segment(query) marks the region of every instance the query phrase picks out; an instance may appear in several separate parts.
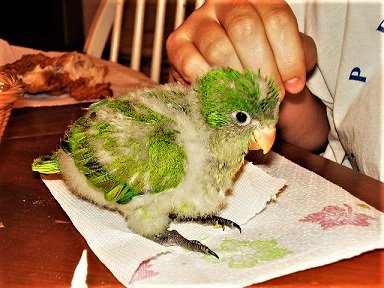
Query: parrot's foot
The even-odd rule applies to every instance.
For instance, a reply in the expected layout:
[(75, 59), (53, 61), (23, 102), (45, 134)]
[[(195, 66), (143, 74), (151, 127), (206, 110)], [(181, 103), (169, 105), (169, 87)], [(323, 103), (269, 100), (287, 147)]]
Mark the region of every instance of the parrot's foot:
[[(191, 251), (198, 252), (211, 255), (219, 259), (218, 255), (209, 248), (200, 242), (196, 240), (189, 240), (184, 237), (175, 230), (167, 230), (161, 234), (155, 236), (150, 239), (162, 245), (167, 246), (173, 246), (171, 245), (179, 246), (186, 249)], [(225, 227), (236, 228), (241, 232), (241, 227), (236, 223), (230, 220), (215, 215), (192, 217), (179, 217), (172, 213), (169, 217), (174, 221), (185, 222), (196, 222), (201, 224), (216, 225), (220, 225), (224, 231)]]
[(203, 216), (193, 217), (186, 217), (180, 218), (173, 214), (169, 217), (173, 220), (185, 222), (194, 222), (203, 224), (214, 225), (220, 225), (223, 229), (224, 231), (225, 227), (233, 228), (237, 228), (240, 232), (241, 234), (241, 226), (236, 223), (230, 220), (214, 215)]
[(175, 230), (166, 230), (166, 231), (159, 235), (154, 236), (154, 237), (150, 239), (162, 245), (166, 246), (170, 246), (175, 245), (191, 251), (198, 252), (211, 255), (219, 259), (218, 255), (206, 246), (200, 242), (196, 240), (189, 240), (184, 237)]

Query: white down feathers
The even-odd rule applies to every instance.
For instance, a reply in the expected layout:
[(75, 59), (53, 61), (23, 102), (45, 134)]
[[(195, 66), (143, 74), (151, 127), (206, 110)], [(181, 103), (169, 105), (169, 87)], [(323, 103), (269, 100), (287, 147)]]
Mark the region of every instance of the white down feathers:
[[(227, 183), (218, 185), (217, 175), (213, 175), (219, 170), (213, 160), (209, 148), (209, 140), (212, 132), (207, 126), (198, 108), (196, 95), (191, 95), (192, 89), (178, 85), (169, 84), (161, 86), (162, 91), (166, 90), (173, 91), (183, 89), (187, 95), (185, 99), (192, 110), (187, 114), (181, 109), (175, 109), (171, 103), (164, 103), (161, 99), (146, 96), (146, 88), (123, 97), (145, 105), (154, 111), (173, 119), (177, 124), (180, 132), (177, 140), (183, 147), (187, 156), (185, 171), (185, 176), (176, 188), (170, 189), (158, 194), (146, 194), (134, 197), (128, 204), (119, 204), (105, 200), (104, 194), (92, 187), (86, 178), (76, 166), (72, 158), (63, 151), (60, 151), (60, 168), (63, 176), (70, 189), (79, 196), (97, 204), (120, 212), (126, 219), (129, 228), (136, 233), (149, 238), (166, 230), (170, 223), (169, 214), (173, 213), (181, 217), (188, 216), (212, 215), (217, 213), (225, 203), (225, 192), (232, 184), (231, 179), (227, 179)], [(114, 124), (119, 125), (119, 116), (113, 117), (109, 115), (102, 116), (98, 114), (98, 117), (104, 117)], [(100, 163), (107, 161), (108, 155), (103, 155), (102, 148), (97, 153)], [(241, 150), (238, 155), (241, 157)]]

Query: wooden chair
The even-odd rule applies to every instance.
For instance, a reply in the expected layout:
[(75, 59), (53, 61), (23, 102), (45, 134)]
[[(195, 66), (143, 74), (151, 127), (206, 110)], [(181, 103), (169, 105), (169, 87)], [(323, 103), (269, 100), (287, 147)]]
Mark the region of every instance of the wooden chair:
[[(93, 19), (88, 33), (86, 39), (83, 51), (87, 54), (99, 58), (101, 57), (112, 29), (109, 61), (117, 62), (119, 53), (120, 39), (124, 36), (121, 29), (124, 9), (124, 0), (101, 0), (96, 13)], [(164, 23), (167, 0), (158, 0), (157, 2), (155, 26), (150, 71), (150, 78), (155, 81), (159, 82), (162, 59), (162, 52), (164, 44)], [(145, 11), (145, 0), (135, 0), (135, 12), (133, 37), (130, 67), (136, 71), (140, 71), (140, 65), (142, 54), (142, 49), (143, 31)], [(187, 0), (176, 0), (176, 4), (174, 25), (174, 30), (184, 21), (186, 9)], [(195, 9), (199, 7), (203, 4), (204, 0), (195, 0)]]

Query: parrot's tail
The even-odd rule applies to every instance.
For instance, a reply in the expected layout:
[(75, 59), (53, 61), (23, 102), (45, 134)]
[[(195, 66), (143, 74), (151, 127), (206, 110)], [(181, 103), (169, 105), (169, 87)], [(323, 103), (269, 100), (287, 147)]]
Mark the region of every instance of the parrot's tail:
[(58, 157), (57, 153), (52, 154), (54, 155), (48, 156), (42, 156), (34, 160), (32, 164), (32, 170), (39, 173), (44, 174), (58, 174), (60, 173), (60, 169), (58, 161)]

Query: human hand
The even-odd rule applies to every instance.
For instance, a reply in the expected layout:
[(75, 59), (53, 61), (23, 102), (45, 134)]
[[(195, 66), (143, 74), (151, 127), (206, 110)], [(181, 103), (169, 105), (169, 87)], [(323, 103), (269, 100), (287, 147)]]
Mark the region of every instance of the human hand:
[(286, 91), (293, 94), (299, 93), (305, 85), (306, 73), (315, 65), (317, 56), (314, 41), (306, 35), (299, 33), (296, 19), (289, 5), (283, 1), (277, 0), (273, 1), (253, 0), (207, 0), (201, 8), (193, 12), (179, 28), (170, 35), (167, 41), (167, 50), (172, 69), (172, 74), (177, 81), (190, 83), (199, 75), (207, 71), (213, 66), (229, 66), (239, 70), (248, 69), (254, 72), (260, 70), (263, 74), (272, 76), (281, 90), (282, 98)]

